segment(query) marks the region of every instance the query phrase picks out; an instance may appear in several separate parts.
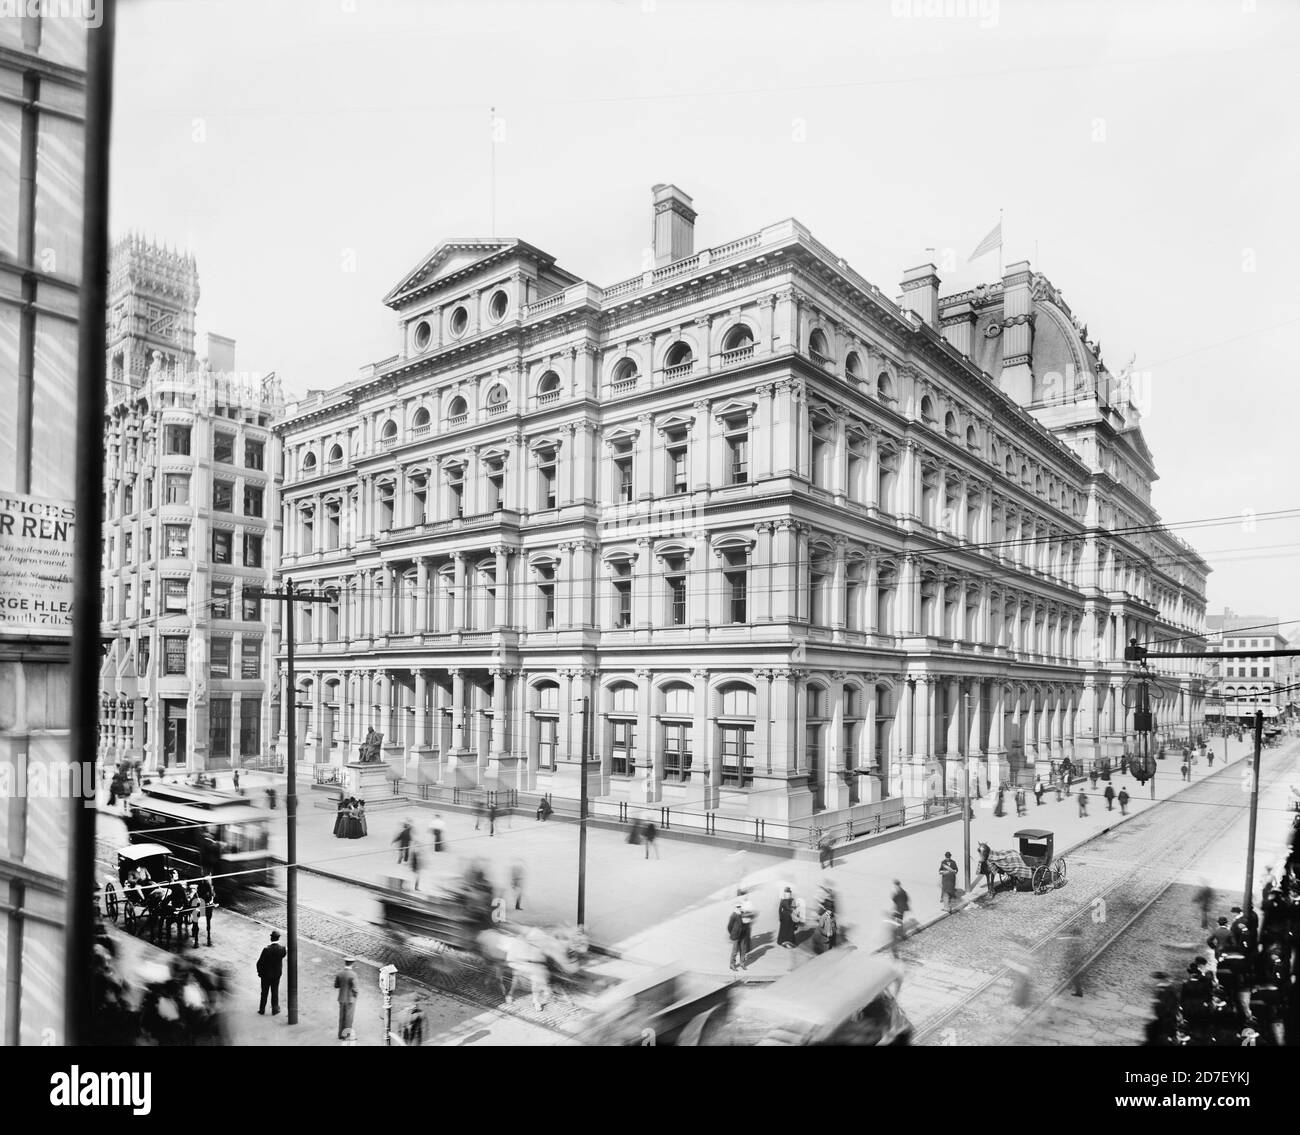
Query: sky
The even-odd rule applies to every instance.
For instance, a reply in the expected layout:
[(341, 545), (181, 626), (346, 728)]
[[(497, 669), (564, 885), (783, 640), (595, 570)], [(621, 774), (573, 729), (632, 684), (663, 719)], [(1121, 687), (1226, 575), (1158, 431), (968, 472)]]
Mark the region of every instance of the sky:
[(936, 262), (945, 294), (997, 276), (996, 254), (966, 259), (1002, 215), (1005, 264), (1025, 259), (1053, 279), (1117, 373), (1131, 361), (1149, 391), (1143, 428), (1160, 476), (1153, 499), (1163, 518), (1210, 561), (1209, 607), (1300, 620), (1300, 464), (1296, 457), (1300, 347), (1297, 78), (1291, 55), (1300, 27), (1300, 5), (1286, 0), (1076, 2), (1001, 0), (607, 0), (457, 3), (423, 0), (121, 0), (117, 32), (111, 199), (113, 234), (135, 230), (195, 253), (200, 275), (199, 327), (237, 339), (236, 369), (278, 373), (290, 395), (341, 384), (398, 349), (397, 322), (381, 297), (443, 238), (517, 236), (554, 254), (561, 266), (601, 286), (641, 272), (655, 182), (674, 182), (695, 198), (697, 248), (720, 244), (792, 215), (891, 297), (905, 268)]

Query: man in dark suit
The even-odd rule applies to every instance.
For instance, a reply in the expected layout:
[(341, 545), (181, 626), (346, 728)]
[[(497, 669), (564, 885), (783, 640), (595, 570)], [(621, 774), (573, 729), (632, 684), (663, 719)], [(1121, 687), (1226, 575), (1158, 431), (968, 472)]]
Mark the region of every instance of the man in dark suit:
[(336, 974), (334, 985), (338, 991), (339, 1020), (338, 1027), (338, 1039), (344, 1039), (352, 1031), (358, 991), (356, 974), (353, 968), (354, 958), (344, 958), (343, 969)]
[(280, 936), (279, 931), (272, 931), (270, 944), (265, 947), (259, 957), (256, 968), (261, 984), (261, 995), (258, 1013), (264, 1015), (269, 993), (272, 1005), (272, 1015), (278, 1015), (279, 1011), (278, 989), (282, 974), (283, 962), (288, 950), (279, 942)]

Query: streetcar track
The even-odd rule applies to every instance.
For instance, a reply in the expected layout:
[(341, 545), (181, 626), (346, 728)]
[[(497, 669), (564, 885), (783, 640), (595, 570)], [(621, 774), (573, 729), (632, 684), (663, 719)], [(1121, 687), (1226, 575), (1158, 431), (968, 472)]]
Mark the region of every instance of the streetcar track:
[[(989, 1043), (1010, 1044), (1031, 1025), (1037, 1023), (1067, 988), (1119, 942), (1122, 938), (1168, 891), (1200, 854), (1194, 851), (1173, 870), (1163, 870), (1155, 893), (1143, 901), (1133, 913), (1078, 965), (1067, 969), (1066, 976), (1055, 985), (1050, 993), (1039, 1001), (998, 1040)], [(1026, 948), (1026, 955), (1031, 956), (1058, 937), (1063, 930), (1087, 915), (1087, 910), (1135, 878), (1143, 878), (1151, 873), (1150, 860), (1162, 858), (1189, 835), (1188, 831), (1180, 831), (1147, 853), (1148, 862), (1135, 865), (1105, 854), (1093, 857), (1069, 855), (1070, 860), (1087, 866), (1105, 868), (1124, 861), (1131, 868), (1108, 886), (1088, 899), (1083, 910), (1076, 910)], [(1003, 965), (960, 1000), (918, 1029), (914, 1043), (921, 1045), (950, 1025), (958, 1017), (973, 1010), (977, 1003), (1012, 974), (1011, 966)], [(1198, 783), (1197, 788), (1222, 785), (1220, 777), (1237, 775), (1232, 765)], [(1214, 833), (1213, 839), (1221, 838), (1240, 818), (1234, 811)], [(1271, 787), (1289, 773), (1277, 772), (1266, 783), (1261, 775), (1261, 787)], [(1117, 836), (1117, 831), (1100, 832), (1088, 841)], [(1139, 828), (1131, 828), (1123, 833), (1134, 838), (1142, 833)]]

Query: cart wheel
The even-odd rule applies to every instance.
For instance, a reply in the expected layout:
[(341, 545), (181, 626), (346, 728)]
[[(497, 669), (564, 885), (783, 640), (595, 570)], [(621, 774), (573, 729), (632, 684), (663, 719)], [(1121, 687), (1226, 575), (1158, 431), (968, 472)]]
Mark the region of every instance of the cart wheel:
[(119, 902), (115, 886), (110, 882), (105, 885), (104, 895), (105, 907), (108, 917), (116, 924), (119, 914)]
[(1067, 866), (1065, 860), (1058, 860), (1053, 867), (1054, 885), (1058, 887), (1065, 885), (1067, 878)]
[(1032, 877), (1032, 886), (1034, 893), (1040, 895), (1048, 892), (1052, 887), (1052, 875), (1050, 869), (1045, 866), (1039, 866), (1034, 871)]

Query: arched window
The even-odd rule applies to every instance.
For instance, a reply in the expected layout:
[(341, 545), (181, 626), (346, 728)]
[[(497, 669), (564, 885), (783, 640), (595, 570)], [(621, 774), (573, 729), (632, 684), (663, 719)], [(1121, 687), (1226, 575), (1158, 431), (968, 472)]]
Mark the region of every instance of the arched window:
[(694, 692), (692, 687), (684, 683), (671, 683), (661, 690), (663, 776), (664, 782), (690, 783), (695, 741), (693, 736)]
[[(744, 357), (751, 355), (754, 342), (754, 336), (750, 328), (744, 324), (739, 324), (731, 329), (727, 334), (723, 343), (723, 355), (730, 355), (737, 352), (749, 351)], [(734, 358), (727, 361), (736, 361)]]
[(863, 368), (861, 359), (858, 353), (854, 351), (850, 351), (847, 356), (845, 362), (845, 369), (846, 377), (849, 381), (856, 382), (862, 381), (863, 377)]
[(1043, 494), (1043, 479), (1041, 474), (1035, 477), (1034, 488), (1035, 493), (1040, 496)]
[(449, 403), (447, 414), (448, 424), (454, 426), (464, 424), (468, 417), (468, 409), (466, 400), (458, 395)]
[(830, 351), (825, 334), (819, 329), (815, 329), (810, 333), (808, 345), (808, 352), (813, 361), (821, 366), (827, 366), (830, 361), (829, 357)]
[(560, 378), (556, 372), (548, 370), (540, 378), (537, 387), (538, 404), (544, 404), (558, 400), (560, 393)]
[(610, 775), (629, 776), (634, 774), (637, 761), (638, 744), (645, 745), (647, 739), (637, 737), (638, 713), (637, 688), (633, 683), (622, 682), (610, 686), (606, 692), (607, 711), (606, 715), (607, 747), (610, 754)]
[(331, 447), (328, 457), (328, 462), (332, 467), (341, 463), (343, 459), (343, 451), (340, 445), (336, 444)]
[(412, 426), (414, 431), (424, 432), (428, 429), (430, 422), (430, 414), (427, 408), (421, 407), (416, 410), (412, 420)]
[(531, 692), (536, 741), (536, 755), (539, 768), (555, 769), (558, 758), (559, 715), (559, 687), (555, 682), (543, 681), (534, 686)]
[(669, 348), (665, 357), (665, 371), (668, 377), (678, 377), (689, 372), (693, 367), (694, 358), (692, 349), (688, 343), (681, 341), (677, 341)]
[(957, 420), (954, 414), (950, 411), (945, 416), (945, 432), (949, 437), (957, 437)]
[(877, 393), (880, 398), (892, 401), (894, 398), (894, 389), (892, 380), (890, 376), (887, 372), (883, 372), (878, 376), (877, 387)]
[(978, 448), (978, 437), (976, 431), (973, 426), (969, 426), (966, 432), (966, 443), (968, 447), (973, 450)]
[(309, 451), (303, 456), (302, 463), (302, 470), (305, 474), (314, 471), (317, 465), (317, 459), (313, 451)]
[(1014, 478), (1014, 464), (1012, 456), (1008, 454), (1005, 459), (1004, 469), (1006, 477), (1010, 478)]
[(752, 784), (754, 771), (753, 760), (755, 697), (752, 688), (738, 684), (722, 686), (716, 693), (717, 738), (722, 768), (722, 786), (745, 789)]
[(611, 385), (621, 388), (625, 384), (635, 384), (638, 377), (638, 369), (636, 361), (631, 358), (623, 358), (615, 366), (611, 374)]
[(920, 416), (923, 421), (927, 423), (932, 423), (936, 420), (934, 411), (933, 400), (927, 395), (922, 397), (920, 408)]
[(1029, 480), (1029, 468), (1027, 463), (1022, 463), (1020, 473), (1020, 479), (1022, 484), (1028, 484)]
[(507, 389), (504, 385), (499, 384), (494, 386), (489, 390), (486, 401), (486, 411), (489, 416), (494, 416), (506, 412), (509, 406), (509, 397)]
[(397, 425), (393, 420), (389, 419), (383, 426), (380, 433), (381, 441), (388, 442), (395, 441), (397, 436)]

